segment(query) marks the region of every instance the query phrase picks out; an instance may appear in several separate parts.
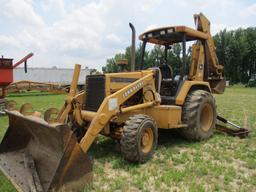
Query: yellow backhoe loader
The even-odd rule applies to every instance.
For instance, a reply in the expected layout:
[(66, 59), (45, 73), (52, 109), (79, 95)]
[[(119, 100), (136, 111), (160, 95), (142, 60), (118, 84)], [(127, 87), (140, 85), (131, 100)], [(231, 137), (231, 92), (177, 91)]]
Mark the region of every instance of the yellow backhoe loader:
[[(61, 190), (72, 191), (80, 190), (92, 181), (92, 162), (87, 153), (97, 136), (101, 134), (119, 141), (122, 155), (126, 160), (135, 163), (143, 163), (151, 158), (157, 146), (159, 129), (179, 129), (182, 136), (187, 139), (197, 141), (209, 138), (213, 133), (217, 118), (215, 101), (212, 93), (224, 93), (225, 83), (223, 75), (223, 66), (219, 64), (215, 51), (214, 43), (210, 33), (210, 21), (201, 13), (194, 15), (196, 29), (183, 26), (174, 26), (159, 28), (145, 32), (138, 37), (143, 43), (142, 56), (140, 64), (135, 66), (135, 28), (130, 25), (133, 30), (133, 46), (131, 68), (131, 72), (111, 73), (100, 75), (91, 75), (86, 77), (85, 90), (76, 94), (76, 88), (80, 69), (80, 65), (75, 66), (72, 84), (66, 100), (61, 110), (50, 109), (45, 112), (44, 118), (40, 118), (40, 114), (30, 110), (30, 105), (26, 104), (18, 111), (6, 111), (9, 117), (9, 127), (0, 146), (0, 167), (3, 172), (12, 182), (19, 191), (57, 191)], [(165, 47), (165, 57), (160, 65), (144, 70), (144, 55), (146, 47), (149, 43)], [(167, 58), (168, 52), (175, 43), (181, 43), (183, 60), (179, 73), (176, 77)], [(193, 41), (191, 63), (187, 63), (186, 46), (187, 41)]]

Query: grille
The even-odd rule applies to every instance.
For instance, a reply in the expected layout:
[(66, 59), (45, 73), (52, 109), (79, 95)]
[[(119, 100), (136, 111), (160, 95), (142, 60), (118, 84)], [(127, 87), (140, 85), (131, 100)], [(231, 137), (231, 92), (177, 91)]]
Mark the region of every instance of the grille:
[(96, 112), (100, 106), (103, 101), (105, 97), (105, 76), (103, 75), (91, 75), (86, 77), (86, 87), (85, 85), (86, 97), (85, 104), (84, 108), (85, 110), (94, 111)]

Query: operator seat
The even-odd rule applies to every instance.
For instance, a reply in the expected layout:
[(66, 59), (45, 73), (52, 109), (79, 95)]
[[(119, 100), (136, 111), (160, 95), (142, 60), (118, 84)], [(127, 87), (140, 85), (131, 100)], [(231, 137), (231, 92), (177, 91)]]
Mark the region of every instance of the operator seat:
[(174, 102), (175, 100), (174, 96), (176, 95), (178, 82), (174, 80), (172, 67), (169, 65), (165, 64), (166, 65), (162, 65), (160, 68), (162, 75), (162, 79), (161, 83), (160, 94), (162, 99), (162, 103), (165, 104), (170, 104)]
[(171, 66), (167, 64), (165, 64), (159, 67), (161, 71), (162, 75), (162, 79), (164, 79), (168, 80), (169, 78), (169, 80), (173, 79), (173, 71)]

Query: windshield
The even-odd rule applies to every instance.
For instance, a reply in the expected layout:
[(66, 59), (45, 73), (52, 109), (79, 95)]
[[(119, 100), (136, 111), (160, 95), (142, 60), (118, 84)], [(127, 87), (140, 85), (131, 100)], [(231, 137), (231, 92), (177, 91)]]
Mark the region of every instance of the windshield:
[[(180, 80), (186, 73), (187, 75), (187, 64), (186, 66), (187, 60), (186, 39), (186, 35), (182, 33), (183, 37), (183, 41), (181, 43), (167, 44), (161, 45), (153, 44), (154, 46), (153, 50), (151, 52), (150, 56), (154, 58), (149, 58), (148, 57), (148, 53), (147, 55), (146, 47), (148, 43), (148, 40), (144, 40), (142, 45), (141, 62), (140, 70), (150, 67), (155, 67), (170, 66), (175, 76), (179, 75)], [(149, 60), (151, 59), (151, 64), (153, 61), (153, 65), (149, 66), (148, 64), (148, 60)]]

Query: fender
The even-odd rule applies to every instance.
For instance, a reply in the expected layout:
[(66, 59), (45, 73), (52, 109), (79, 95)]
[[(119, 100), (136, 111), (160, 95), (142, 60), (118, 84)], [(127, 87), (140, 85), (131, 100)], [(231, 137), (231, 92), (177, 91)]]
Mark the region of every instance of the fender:
[(198, 81), (190, 81), (186, 80), (186, 82), (185, 80), (182, 86), (181, 84), (180, 91), (178, 91), (178, 96), (177, 94), (175, 104), (178, 105), (183, 105), (187, 96), (189, 92), (189, 91), (198, 89), (203, 90), (205, 90), (211, 93), (211, 89), (209, 83), (210, 82)]

